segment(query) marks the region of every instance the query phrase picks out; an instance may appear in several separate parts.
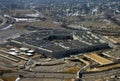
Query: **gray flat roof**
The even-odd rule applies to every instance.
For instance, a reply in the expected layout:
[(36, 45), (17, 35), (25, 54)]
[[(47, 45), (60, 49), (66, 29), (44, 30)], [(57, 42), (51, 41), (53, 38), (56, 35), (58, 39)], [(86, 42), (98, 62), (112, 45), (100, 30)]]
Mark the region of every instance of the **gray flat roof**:
[[(98, 36), (88, 31), (76, 31), (78, 30), (74, 31), (75, 32), (69, 30), (67, 31), (55, 29), (50, 29), (52, 30), (39, 30), (33, 33), (23, 35), (22, 34), (19, 38), (13, 39), (17, 41), (22, 42), (35, 46), (43, 48), (57, 52), (58, 51), (63, 51), (73, 49), (82, 48), (90, 46), (94, 46), (98, 44), (100, 44), (107, 43)], [(67, 35), (65, 36), (71, 35), (71, 36), (75, 35), (77, 39), (76, 40), (72, 40), (68, 39), (67, 38), (66, 36), (65, 40), (60, 39), (48, 40), (44, 40), (45, 36), (46, 37), (51, 35), (59, 35), (57, 36)]]

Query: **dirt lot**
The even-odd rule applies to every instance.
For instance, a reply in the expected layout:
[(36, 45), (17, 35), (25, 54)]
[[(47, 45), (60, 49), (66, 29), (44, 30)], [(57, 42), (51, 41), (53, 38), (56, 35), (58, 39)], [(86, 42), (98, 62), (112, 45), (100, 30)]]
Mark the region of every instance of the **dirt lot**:
[(96, 54), (92, 53), (90, 54), (84, 55), (85, 57), (90, 58), (90, 59), (95, 61), (96, 62), (102, 65), (113, 63), (112, 61), (102, 57)]

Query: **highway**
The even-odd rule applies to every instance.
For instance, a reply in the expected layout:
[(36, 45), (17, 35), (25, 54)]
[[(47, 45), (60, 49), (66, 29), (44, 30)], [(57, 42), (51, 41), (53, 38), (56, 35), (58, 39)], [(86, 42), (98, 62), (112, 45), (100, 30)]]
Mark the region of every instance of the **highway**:
[(0, 25), (0, 30), (5, 30), (10, 28), (10, 26), (11, 28), (14, 21), (12, 18), (13, 17), (5, 16), (0, 15), (1, 20), (2, 18), (2, 23)]
[(115, 69), (107, 71), (94, 73), (89, 73), (83, 74), (83, 79), (85, 79), (85, 81), (95, 81), (97, 79), (101, 79), (102, 78), (114, 76), (120, 74), (120, 68), (116, 69)]
[[(65, 78), (75, 78), (76, 76), (76, 74), (63, 73), (59, 73), (55, 72), (57, 73), (53, 72), (55, 73), (49, 72), (38, 72), (30, 71), (32, 72), (26, 71), (20, 71), (18, 72), (9, 73), (5, 73), (4, 72), (3, 77), (8, 76), (14, 76), (19, 77), (17, 76), (22, 75), (24, 79), (25, 78), (56, 78), (60, 79)], [(115, 69), (107, 71), (95, 73), (87, 73), (83, 74), (83, 79), (85, 79), (88, 78), (86, 79), (90, 78), (95, 79), (93, 78), (99, 79), (99, 78), (112, 76), (118, 74), (120, 74), (120, 69), (118, 68), (119, 69)]]
[(12, 76), (19, 77), (17, 76), (22, 75), (24, 79), (25, 78), (59, 78), (57, 79), (66, 78), (75, 78), (76, 76), (76, 74), (60, 73), (55, 72), (57, 73), (46, 72), (28, 72), (24, 71), (26, 72), (23, 71), (21, 72), (7, 73), (3, 74), (3, 78), (5, 76)]
[(0, 14), (0, 19), (2, 19), (2, 24), (1, 22), (0, 27), (6, 23), (7, 22), (6, 18), (5, 18), (1, 15)]

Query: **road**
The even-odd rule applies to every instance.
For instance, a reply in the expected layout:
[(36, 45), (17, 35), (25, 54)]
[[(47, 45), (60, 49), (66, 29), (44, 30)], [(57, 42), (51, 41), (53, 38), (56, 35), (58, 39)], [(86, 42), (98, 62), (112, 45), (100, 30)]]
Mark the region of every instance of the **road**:
[(91, 73), (83, 74), (83, 79), (85, 79), (85, 81), (96, 81), (94, 80), (99, 79), (107, 77), (115, 76), (116, 74), (120, 74), (120, 68), (116, 69), (115, 69), (107, 71), (95, 73)]
[(14, 20), (13, 21), (12, 17), (7, 16), (5, 17), (1, 15), (0, 16), (1, 20), (2, 18), (2, 23), (0, 25), (0, 30), (5, 30), (11, 28), (13, 24)]
[[(23, 77), (28, 78), (57, 78), (59, 79), (62, 78), (60, 79), (65, 78), (75, 78), (76, 76), (76, 74), (63, 73), (59, 73), (55, 72), (57, 73), (45, 72), (32, 72), (24, 71), (20, 71), (18, 72), (9, 73), (5, 73), (4, 72), (3, 77), (6, 76), (14, 76), (18, 77), (20, 75), (24, 76), (22, 77), (25, 78)], [(93, 78), (98, 79), (104, 77), (112, 76), (116, 74), (120, 74), (120, 69), (118, 68), (119, 69), (115, 69), (107, 71), (95, 73), (87, 73), (83, 74), (83, 79), (90, 78), (95, 79)]]
[(4, 18), (1, 14), (0, 16), (0, 20), (1, 18), (3, 22), (0, 24), (0, 27), (4, 25), (7, 21), (6, 18)]
[(24, 71), (20, 72), (8, 73), (3, 74), (3, 76), (14, 76), (19, 77), (17, 76), (21, 75), (26, 78), (59, 78), (57, 79), (61, 78), (59, 79), (64, 78), (75, 78), (76, 76), (76, 74), (60, 73), (56, 73), (46, 72), (22, 72)]

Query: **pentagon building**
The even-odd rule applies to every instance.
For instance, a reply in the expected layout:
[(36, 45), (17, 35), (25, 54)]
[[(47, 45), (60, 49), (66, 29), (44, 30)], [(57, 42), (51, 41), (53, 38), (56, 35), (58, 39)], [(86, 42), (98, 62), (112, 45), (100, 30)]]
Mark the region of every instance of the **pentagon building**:
[(40, 29), (35, 32), (28, 34), (21, 35), (20, 37), (10, 41), (13, 43), (18, 43), (23, 45), (30, 46), (38, 50), (39, 53), (46, 56), (46, 57), (55, 58), (62, 58), (68, 56), (83, 53), (81, 54), (88, 52), (96, 51), (104, 49), (106, 49), (110, 48), (108, 44), (100, 37), (94, 34), (89, 31), (85, 31), (81, 30), (77, 31), (78, 30), (74, 31), (69, 30), (65, 31), (67, 30), (50, 29)]

